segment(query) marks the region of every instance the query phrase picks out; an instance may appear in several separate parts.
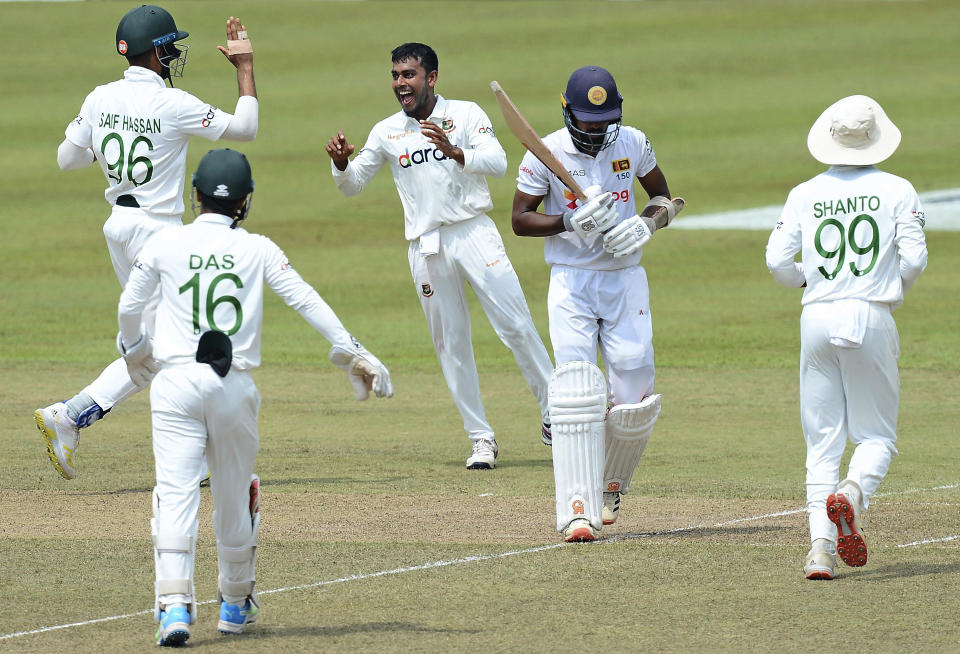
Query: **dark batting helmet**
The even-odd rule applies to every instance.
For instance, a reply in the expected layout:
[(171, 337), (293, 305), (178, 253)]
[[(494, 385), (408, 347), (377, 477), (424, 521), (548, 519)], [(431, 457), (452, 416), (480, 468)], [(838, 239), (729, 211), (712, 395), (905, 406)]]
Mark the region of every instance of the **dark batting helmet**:
[(182, 76), (182, 69), (186, 62), (187, 45), (178, 48), (172, 44), (186, 38), (189, 33), (178, 29), (171, 14), (162, 8), (154, 5), (142, 5), (127, 12), (119, 22), (116, 33), (116, 47), (119, 54), (128, 57), (134, 57), (156, 48), (160, 61), (170, 70), (170, 76)]
[[(565, 93), (561, 94), (564, 121), (573, 141), (582, 152), (594, 155), (613, 144), (617, 139), (622, 118), (622, 97), (619, 93), (613, 76), (605, 68), (594, 66), (586, 66), (574, 71), (569, 79)], [(573, 124), (573, 119), (586, 123), (608, 123), (605, 130), (596, 132), (582, 130)]]
[[(254, 186), (251, 168), (246, 156), (238, 151), (227, 148), (210, 150), (201, 160), (192, 178), (192, 186), (203, 195), (203, 205), (209, 209), (213, 209), (222, 214), (234, 218), (233, 228), (249, 214)], [(241, 206), (239, 200), (247, 200)]]

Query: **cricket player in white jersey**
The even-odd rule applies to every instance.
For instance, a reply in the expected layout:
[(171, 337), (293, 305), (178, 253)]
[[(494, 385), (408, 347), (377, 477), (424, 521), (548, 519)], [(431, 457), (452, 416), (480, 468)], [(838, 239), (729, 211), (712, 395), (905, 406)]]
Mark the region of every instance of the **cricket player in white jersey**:
[[(157, 485), (154, 489), (152, 531), (155, 548), (158, 645), (181, 645), (189, 638), (189, 626), (197, 619), (193, 580), (202, 461), (205, 455), (211, 470), (211, 489), (216, 510), (213, 521), (218, 545), (220, 610), (219, 631), (237, 634), (257, 618), (258, 604), (254, 594), (257, 536), (259, 525), (259, 482), (253, 474), (258, 444), (257, 415), (261, 398), (249, 371), (259, 366), (264, 285), (268, 286), (332, 344), (330, 359), (348, 373), (358, 399), (393, 396), (388, 370), (347, 332), (338, 317), (310, 285), (292, 268), (281, 249), (269, 239), (237, 227), (248, 214), (254, 183), (246, 156), (229, 148), (207, 152), (193, 177), (193, 186), (202, 211), (192, 224), (162, 231), (149, 240), (138, 256), (119, 303), (119, 348), (134, 377), (159, 367), (150, 392)], [(156, 331), (152, 339), (144, 323), (144, 310), (159, 290), (161, 298), (156, 314)]]
[[(865, 565), (868, 553), (861, 519), (897, 452), (896, 442), (899, 396), (899, 336), (892, 314), (927, 264), (924, 230), (924, 213), (915, 189), (907, 180), (879, 170), (874, 166), (894, 154), (902, 135), (875, 100), (859, 94), (841, 99), (825, 110), (810, 130), (807, 143), (813, 157), (831, 168), (792, 189), (766, 247), (766, 263), (777, 282), (788, 287), (804, 287), (801, 318), (800, 387), (801, 424), (807, 448), (806, 483), (811, 548), (805, 560), (804, 572), (807, 579), (833, 579), (837, 553), (847, 566)], [(840, 482), (841, 460), (848, 437), (855, 445), (845, 478)]]
[(375, 125), (357, 156), (350, 162), (354, 148), (340, 131), (326, 143), (335, 182), (344, 196), (358, 195), (384, 164), (389, 165), (403, 206), (410, 268), (446, 382), (474, 447), (465, 465), (470, 469), (494, 469), (499, 449), (493, 429), (485, 417), (471, 338), (470, 320), (464, 286), (469, 283), (501, 341), (511, 350), (522, 373), (541, 407), (543, 442), (550, 443), (547, 389), (553, 366), (534, 325), (520, 285), (495, 224), (487, 214), (493, 207), (485, 176), (503, 176), (507, 166), (506, 157), (483, 110), (473, 102), (446, 99), (434, 92), (439, 73), (436, 53), (428, 45), (407, 42), (392, 51), (393, 89), (402, 110)]
[[(130, 63), (122, 79), (96, 88), (85, 98), (78, 116), (69, 124), (57, 154), (61, 170), (81, 169), (96, 161), (102, 169), (108, 185), (104, 195), (112, 211), (103, 227), (113, 268), (122, 286), (126, 283), (134, 259), (150, 236), (163, 229), (181, 225), (187, 149), (190, 136), (241, 141), (254, 140), (258, 127), (258, 103), (253, 72), (253, 53), (245, 27), (237, 17), (226, 20), (228, 46), (218, 48), (237, 69), (239, 96), (233, 116), (171, 85), (173, 78), (182, 76), (189, 46), (177, 44), (189, 34), (178, 29), (171, 14), (158, 6), (144, 5), (126, 12), (116, 30), (116, 50)], [(80, 428), (87, 427), (141, 388), (143, 380), (131, 379), (122, 358), (107, 367), (98, 378), (72, 398), (35, 411), (35, 421), (46, 442), (50, 460), (64, 479), (74, 478)], [(155, 302), (147, 310), (148, 319), (152, 314)]]
[[(585, 189), (588, 199), (584, 204), (543, 164), (528, 151), (520, 164), (512, 216), (516, 235), (545, 237), (545, 260), (551, 267), (548, 301), (550, 334), (557, 366), (550, 384), (550, 409), (553, 422), (553, 452), (556, 493), (557, 528), (567, 541), (593, 541), (603, 524), (613, 524), (619, 515), (620, 495), (626, 493), (660, 411), (661, 396), (654, 393), (654, 362), (649, 292), (645, 270), (640, 264), (641, 248), (656, 229), (667, 225), (677, 211), (649, 140), (642, 131), (622, 124), (622, 100), (613, 77), (604, 67), (587, 66), (574, 71), (561, 98), (566, 127), (547, 135), (542, 141)], [(635, 195), (635, 180), (651, 199), (638, 213)], [(598, 347), (605, 363), (610, 386), (596, 364)]]

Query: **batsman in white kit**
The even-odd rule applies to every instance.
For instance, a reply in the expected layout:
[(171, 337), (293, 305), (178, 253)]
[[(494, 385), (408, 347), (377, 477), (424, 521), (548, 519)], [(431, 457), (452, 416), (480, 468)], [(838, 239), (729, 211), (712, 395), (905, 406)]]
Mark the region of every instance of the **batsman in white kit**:
[(392, 50), (393, 88), (402, 110), (375, 125), (355, 159), (349, 159), (355, 148), (339, 131), (326, 145), (335, 184), (346, 197), (360, 193), (384, 164), (389, 165), (403, 206), (409, 266), (443, 374), (473, 447), (465, 466), (470, 469), (494, 469), (499, 450), (493, 429), (485, 417), (471, 337), (471, 325), (464, 285), (471, 286), (499, 339), (510, 349), (541, 410), (541, 439), (549, 445), (550, 433), (547, 389), (553, 366), (532, 319), (518, 279), (495, 224), (487, 214), (493, 207), (485, 175), (503, 176), (508, 162), (484, 111), (474, 102), (448, 100), (434, 93), (439, 71), (436, 53), (426, 44), (406, 43)]
[[(104, 196), (112, 211), (103, 227), (113, 267), (121, 286), (125, 285), (134, 259), (152, 234), (181, 224), (187, 149), (190, 136), (239, 141), (253, 141), (258, 131), (258, 103), (253, 73), (253, 53), (244, 25), (234, 16), (227, 20), (227, 46), (218, 48), (237, 69), (238, 97), (235, 114), (226, 113), (186, 92), (172, 87), (173, 78), (182, 77), (189, 46), (178, 43), (189, 34), (177, 28), (172, 16), (159, 6), (143, 5), (126, 12), (116, 30), (116, 51), (130, 63), (122, 79), (96, 88), (85, 98), (79, 114), (68, 126), (58, 152), (58, 164), (63, 171), (83, 168), (97, 161), (108, 183)], [(143, 386), (142, 380), (131, 379), (122, 359), (116, 359), (94, 381), (70, 399), (35, 411), (35, 421), (45, 441), (51, 462), (66, 480), (76, 475), (80, 429), (88, 427)], [(146, 309), (148, 331), (151, 327), (156, 297)]]
[[(203, 456), (210, 466), (219, 567), (220, 632), (236, 635), (257, 618), (259, 607), (254, 591), (259, 509), (259, 481), (253, 473), (259, 438), (256, 420), (261, 399), (250, 372), (259, 366), (264, 285), (270, 288), (331, 343), (330, 360), (348, 373), (357, 398), (393, 396), (389, 371), (346, 330), (334, 312), (308, 283), (293, 269), (281, 249), (268, 238), (237, 227), (248, 215), (255, 183), (245, 155), (230, 149), (211, 150), (202, 158), (193, 177), (193, 190), (202, 210), (193, 223), (156, 234), (138, 256), (120, 300), (118, 347), (133, 378), (147, 378), (159, 367), (150, 390), (156, 475), (151, 526), (155, 551), (157, 644), (182, 645), (189, 637), (189, 628), (196, 620), (196, 599), (193, 581)], [(146, 330), (144, 310), (160, 289), (154, 336)]]
[[(806, 491), (811, 546), (803, 568), (807, 579), (834, 579), (837, 554), (849, 566), (859, 567), (867, 563), (868, 550), (863, 531), (863, 514), (889, 469), (896, 448), (899, 395), (899, 335), (892, 314), (926, 266), (927, 254), (924, 233), (924, 212), (914, 187), (906, 180), (874, 167), (892, 155), (900, 143), (901, 133), (874, 99), (858, 94), (839, 100), (824, 111), (808, 133), (808, 148), (813, 157), (831, 168), (792, 189), (766, 247), (766, 263), (777, 282), (787, 287), (804, 287), (800, 328), (800, 394), (801, 424), (806, 444)], [(840, 465), (848, 438), (855, 445), (845, 477), (840, 481)]]
[[(683, 203), (673, 199), (649, 141), (642, 131), (622, 124), (622, 100), (612, 75), (604, 68), (589, 65), (574, 71), (561, 98), (565, 127), (546, 136), (542, 141), (577, 182), (582, 180), (588, 200), (584, 203), (529, 151), (520, 164), (512, 216), (516, 235), (544, 237), (546, 261), (551, 267), (548, 301), (550, 334), (557, 366), (549, 385), (549, 407), (552, 420), (557, 527), (567, 541), (593, 541), (603, 525), (613, 524), (619, 515), (620, 495), (628, 492), (636, 469), (660, 413), (661, 396), (654, 393), (654, 363), (651, 314), (646, 273), (640, 263), (642, 248), (655, 230), (667, 226)], [(638, 213), (634, 192), (637, 180), (650, 199)], [(598, 348), (605, 363), (609, 384), (596, 364)]]

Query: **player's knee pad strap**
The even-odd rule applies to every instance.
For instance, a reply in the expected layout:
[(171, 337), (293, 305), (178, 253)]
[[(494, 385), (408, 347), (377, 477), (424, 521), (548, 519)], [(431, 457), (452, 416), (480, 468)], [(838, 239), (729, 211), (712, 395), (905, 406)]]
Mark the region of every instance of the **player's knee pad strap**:
[(616, 492), (627, 493), (637, 466), (652, 433), (653, 427), (659, 416), (661, 407), (661, 394), (656, 394), (646, 398), (638, 404), (623, 404), (614, 406), (608, 413), (605, 434), (605, 460), (603, 478), (603, 491), (608, 492)]
[[(159, 498), (156, 487), (154, 488), (152, 502), (154, 516), (151, 520), (151, 534), (154, 547), (155, 568), (157, 575), (155, 582), (155, 620), (159, 621), (161, 606), (160, 598), (172, 595), (184, 595), (193, 624), (196, 619), (196, 596), (193, 576), (196, 544), (199, 528), (199, 522), (195, 520), (188, 533), (160, 531), (158, 518)], [(174, 555), (182, 555), (187, 558), (186, 566), (189, 573), (188, 578), (161, 578), (162, 572), (166, 566), (161, 564), (161, 554)]]
[(252, 595), (255, 581), (257, 544), (260, 521), (260, 516), (257, 512), (253, 518), (252, 530), (250, 539), (246, 544), (239, 546), (224, 546), (218, 542), (218, 550), (220, 566), (220, 572), (218, 582), (218, 590), (220, 598), (226, 598), (232, 602)]
[(588, 519), (597, 530), (601, 527), (601, 491), (603, 460), (603, 422), (606, 411), (607, 389), (603, 374), (596, 365), (585, 361), (576, 361), (559, 366), (552, 375), (549, 387), (548, 398), (552, 425), (554, 470), (556, 491), (557, 530), (562, 531), (571, 520), (578, 518)]

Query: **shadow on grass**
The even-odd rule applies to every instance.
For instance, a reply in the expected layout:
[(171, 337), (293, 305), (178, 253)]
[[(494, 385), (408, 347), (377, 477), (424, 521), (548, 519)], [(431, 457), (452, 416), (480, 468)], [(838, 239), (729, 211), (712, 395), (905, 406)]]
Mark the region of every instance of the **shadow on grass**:
[(659, 539), (669, 538), (686, 540), (693, 539), (708, 538), (716, 536), (754, 536), (782, 532), (791, 530), (790, 526), (761, 526), (729, 527), (716, 527), (698, 526), (696, 527), (686, 527), (674, 530), (669, 530), (650, 532), (639, 532), (618, 534), (602, 540), (608, 542), (620, 540)]
[(950, 575), (960, 573), (960, 562), (939, 564), (918, 562), (916, 563), (904, 563), (892, 564), (872, 569), (868, 568), (854, 572), (850, 570), (846, 570), (845, 580), (855, 582), (882, 582), (900, 579), (930, 575)]
[[(249, 639), (253, 640), (287, 638), (333, 638), (366, 633), (377, 634), (386, 633), (443, 634), (464, 634), (468, 635), (480, 633), (480, 629), (442, 629), (406, 622), (369, 622), (335, 626), (301, 626), (281, 627), (259, 626), (254, 628), (249, 632), (239, 637), (236, 641), (232, 638), (213, 638), (209, 644), (217, 642), (237, 642)], [(190, 641), (195, 645), (200, 642)]]

